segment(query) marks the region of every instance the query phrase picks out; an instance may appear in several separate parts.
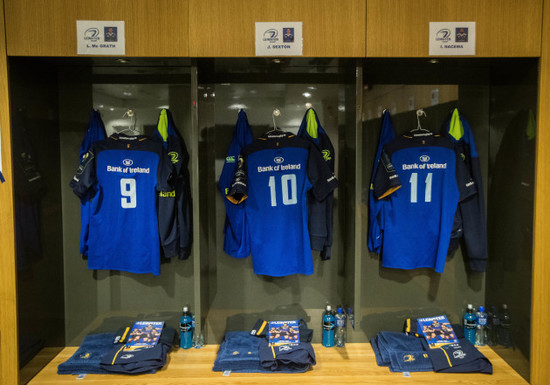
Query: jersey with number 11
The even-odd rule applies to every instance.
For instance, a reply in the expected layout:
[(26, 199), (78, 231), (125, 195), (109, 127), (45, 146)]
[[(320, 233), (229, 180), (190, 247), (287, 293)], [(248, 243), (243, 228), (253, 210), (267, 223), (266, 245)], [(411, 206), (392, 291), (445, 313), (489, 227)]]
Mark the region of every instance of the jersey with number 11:
[(464, 162), (449, 139), (437, 135), (418, 137), (406, 134), (391, 141), (384, 147), (373, 184), (375, 198), (386, 200), (380, 221), (384, 227), (384, 238), (382, 248), (382, 266), (403, 269), (432, 268), (439, 273), (443, 272), (455, 214), (458, 202), (476, 193), (476, 187), (469, 174)]
[(160, 255), (159, 232), (157, 209), (157, 195), (159, 191), (171, 191), (169, 184), (172, 170), (172, 166), (161, 144), (144, 137), (129, 137), (116, 134), (105, 140), (96, 142), (92, 150), (87, 153), (71, 183), (74, 193), (82, 198), (91, 195), (99, 194), (99, 198), (92, 201), (90, 224), (88, 263), (89, 269), (106, 269), (127, 271), (137, 273), (160, 274)]

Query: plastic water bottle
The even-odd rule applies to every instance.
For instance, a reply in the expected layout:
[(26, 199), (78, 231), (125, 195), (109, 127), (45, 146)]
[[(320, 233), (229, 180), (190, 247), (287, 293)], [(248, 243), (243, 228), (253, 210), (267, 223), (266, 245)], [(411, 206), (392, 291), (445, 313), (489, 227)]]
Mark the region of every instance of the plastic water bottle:
[(464, 321), (464, 334), (466, 339), (475, 346), (476, 338), (476, 316), (474, 313), (474, 309), (472, 304), (468, 304), (467, 312), (465, 313), (463, 323)]
[(346, 315), (344, 312), (342, 307), (338, 307), (337, 312), (335, 318), (336, 323), (335, 336), (335, 343), (337, 347), (344, 347), (346, 340)]
[(347, 311), (347, 319), (353, 330), (355, 329), (355, 320), (353, 310), (352, 308), (348, 306)]
[(327, 304), (324, 312), (322, 318), (322, 326), (323, 330), (322, 337), (322, 345), (326, 347), (333, 347), (335, 343), (335, 318), (332, 312), (331, 306)]
[(500, 321), (499, 340), (500, 344), (506, 347), (510, 347), (513, 346), (511, 330), (512, 326), (512, 321), (510, 316), (508, 313), (508, 309), (507, 304), (502, 304), (502, 312), (500, 316)]
[(492, 306), (491, 315), (489, 321), (490, 327), (488, 330), (488, 344), (492, 346), (496, 346), (499, 342), (500, 326), (500, 317), (496, 306)]
[(479, 306), (478, 311), (476, 314), (476, 334), (475, 345), (480, 346), (485, 346), (487, 343), (487, 322), (488, 318), (484, 306)]
[(180, 347), (184, 349), (190, 349), (193, 345), (194, 321), (193, 314), (189, 310), (188, 306), (183, 306), (183, 313), (180, 319)]

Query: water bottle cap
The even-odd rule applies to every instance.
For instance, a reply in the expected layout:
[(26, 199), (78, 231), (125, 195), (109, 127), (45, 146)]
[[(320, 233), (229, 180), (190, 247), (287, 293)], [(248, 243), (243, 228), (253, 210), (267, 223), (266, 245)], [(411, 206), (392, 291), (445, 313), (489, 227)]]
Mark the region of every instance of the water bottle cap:
[(338, 308), (337, 312), (338, 310), (338, 314), (343, 314), (343, 308)]
[(479, 310), (480, 312), (484, 312), (485, 311), (485, 307), (483, 306), (479, 306)]

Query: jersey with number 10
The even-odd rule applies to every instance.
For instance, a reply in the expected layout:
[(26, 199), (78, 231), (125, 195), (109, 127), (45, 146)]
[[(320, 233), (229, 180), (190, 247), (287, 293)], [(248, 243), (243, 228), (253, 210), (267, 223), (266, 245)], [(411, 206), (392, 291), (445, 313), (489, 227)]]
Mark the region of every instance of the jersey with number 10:
[(227, 197), (233, 204), (247, 199), (246, 214), (254, 271), (257, 275), (284, 276), (294, 274), (313, 274), (313, 264), (308, 227), (307, 191), (311, 189), (316, 199), (323, 200), (337, 185), (337, 181), (318, 149), (310, 142), (289, 133), (275, 131), (256, 140), (242, 150), (234, 180)]
[(458, 202), (476, 193), (476, 187), (462, 159), (449, 139), (438, 135), (419, 137), (403, 135), (386, 144), (383, 150), (373, 185), (375, 198), (387, 200), (383, 213), (384, 233), (382, 248), (382, 266), (401, 269), (432, 268), (439, 273), (443, 272), (456, 210)]
[(71, 183), (74, 193), (81, 198), (91, 195), (99, 194), (99, 198), (92, 201), (88, 250), (88, 268), (93, 269), (119, 270), (137, 273), (152, 273), (156, 275), (160, 274), (160, 255), (159, 232), (157, 213), (157, 191), (172, 191), (169, 184), (172, 171), (172, 166), (161, 144), (144, 137), (129, 137), (115, 134), (109, 138), (95, 143), (93, 149), (87, 153)]

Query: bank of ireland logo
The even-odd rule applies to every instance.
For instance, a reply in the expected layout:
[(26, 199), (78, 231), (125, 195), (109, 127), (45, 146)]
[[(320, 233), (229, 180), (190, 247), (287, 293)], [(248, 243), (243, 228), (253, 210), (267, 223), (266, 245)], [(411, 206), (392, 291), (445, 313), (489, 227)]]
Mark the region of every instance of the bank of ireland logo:
[(421, 155), (419, 159), (420, 159), (421, 162), (428, 162), (430, 159), (431, 158), (427, 155)]
[(124, 159), (123, 161), (123, 165), (129, 167), (129, 166), (133, 165), (133, 160), (129, 159)]
[(283, 36), (283, 42), (294, 42), (294, 28), (289, 28), (283, 28), (284, 33)]
[(468, 42), (468, 28), (460, 27), (461, 28), (456, 28), (456, 34), (455, 41), (458, 42)]
[(278, 37), (278, 32), (277, 30), (272, 28), (265, 31), (263, 35), (263, 41), (267, 41), (271, 43), (277, 42), (279, 40)]
[(117, 42), (118, 40), (117, 27), (104, 27), (104, 41), (107, 42)]
[(284, 162), (284, 158), (280, 156), (278, 156), (274, 158), (274, 162), (278, 164), (280, 164)]
[(98, 28), (93, 27), (87, 29), (84, 34), (84, 40), (87, 40), (95, 43), (96, 42), (100, 39), (100, 32)]
[(446, 43), (450, 41), (451, 39), (451, 32), (449, 29), (445, 28), (444, 29), (440, 29), (436, 34), (436, 41), (440, 41), (444, 43)]

